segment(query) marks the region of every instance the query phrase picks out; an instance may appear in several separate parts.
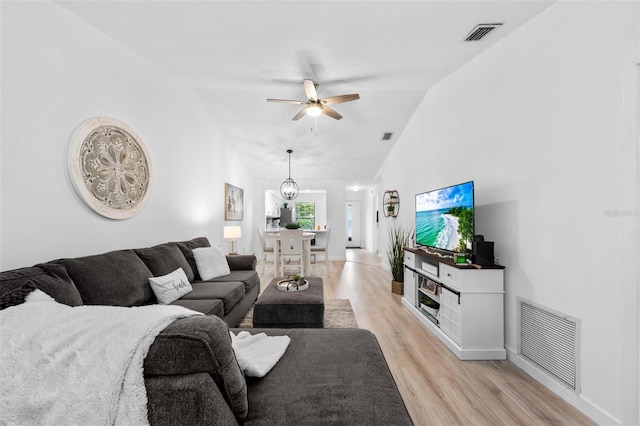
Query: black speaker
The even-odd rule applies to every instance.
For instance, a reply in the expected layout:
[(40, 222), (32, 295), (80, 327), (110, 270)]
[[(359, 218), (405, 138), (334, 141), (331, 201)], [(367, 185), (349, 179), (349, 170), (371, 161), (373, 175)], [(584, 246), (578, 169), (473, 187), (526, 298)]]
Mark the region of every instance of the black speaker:
[(473, 256), (472, 261), (476, 264), (485, 266), (494, 265), (494, 242), (485, 241), (478, 239), (473, 242), (473, 246), (472, 251)]

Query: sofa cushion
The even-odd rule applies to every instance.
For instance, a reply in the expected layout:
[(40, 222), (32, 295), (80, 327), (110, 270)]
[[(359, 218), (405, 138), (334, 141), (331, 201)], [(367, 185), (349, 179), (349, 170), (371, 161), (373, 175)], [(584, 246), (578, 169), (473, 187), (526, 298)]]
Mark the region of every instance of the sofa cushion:
[(186, 294), (192, 291), (192, 287), (185, 273), (181, 268), (179, 268), (169, 274), (158, 277), (149, 278), (149, 283), (157, 299), (160, 304), (170, 304)]
[(260, 279), (258, 273), (254, 270), (231, 270), (230, 274), (228, 275), (208, 280), (208, 282), (238, 281), (243, 282), (245, 289), (245, 293), (247, 293), (253, 288), (260, 285)]
[(186, 300), (199, 299), (219, 299), (223, 301), (224, 313), (225, 315), (231, 311), (243, 298), (245, 294), (243, 282), (230, 282), (218, 282), (214, 283), (210, 282), (196, 282), (192, 283), (193, 291), (183, 296), (182, 299)]
[(162, 276), (170, 273), (181, 267), (190, 282), (194, 280), (194, 273), (186, 258), (178, 246), (173, 243), (166, 243), (152, 247), (133, 250), (140, 257), (155, 277)]
[(212, 425), (227, 426), (239, 424), (227, 401), (209, 373), (196, 373), (185, 375), (159, 376), (145, 376), (145, 387), (148, 398), (147, 409), (148, 420), (150, 425)]
[(201, 248), (197, 248), (193, 250), (193, 254), (199, 274), (202, 280), (206, 281), (210, 279), (227, 275), (231, 272), (226, 258), (223, 252), (219, 247), (205, 247)]
[(79, 291), (85, 304), (125, 306), (136, 306), (155, 302), (156, 298), (148, 282), (148, 278), (154, 276), (142, 260), (131, 250), (121, 250), (102, 254), (76, 258), (60, 259), (56, 261), (65, 266)]
[(31, 281), (27, 281), (26, 283), (21, 286), (0, 294), (0, 310), (1, 310), (24, 303), (28, 295), (37, 290), (36, 286)]
[(246, 381), (238, 365), (231, 344), (231, 340), (228, 327), (220, 318), (213, 316), (195, 316), (178, 320), (166, 327), (156, 338), (149, 350), (144, 362), (144, 370), (145, 376), (158, 375), (181, 375), (208, 372), (220, 389), (239, 422), (245, 418), (248, 410)]
[(257, 259), (255, 255), (227, 255), (226, 258), (231, 271), (238, 270), (255, 270), (257, 263)]
[(187, 299), (181, 298), (171, 303), (171, 305), (176, 305), (181, 306), (194, 311), (200, 312), (206, 315), (214, 315), (220, 317), (224, 317), (224, 306), (222, 300), (218, 299)]
[[(370, 331), (361, 329), (241, 329), (253, 334), (265, 332), (269, 335), (289, 335), (291, 342), (282, 358), (264, 378), (247, 378), (249, 412), (245, 424), (308, 424), (311, 418), (314, 424), (405, 425), (413, 424), (376, 338)], [(231, 329), (234, 333), (240, 329)]]
[(188, 241), (178, 242), (173, 243), (176, 244), (182, 252), (190, 266), (194, 274), (194, 280), (202, 280), (197, 270), (197, 266), (194, 259), (192, 251), (193, 249), (201, 247), (210, 247), (210, 243), (206, 237), (199, 237)]
[(52, 263), (47, 263), (34, 266), (0, 272), (0, 294), (22, 286), (28, 282), (31, 282), (39, 289), (53, 297), (57, 302), (71, 306), (78, 306), (84, 304), (81, 296), (73, 281), (69, 276), (64, 266)]

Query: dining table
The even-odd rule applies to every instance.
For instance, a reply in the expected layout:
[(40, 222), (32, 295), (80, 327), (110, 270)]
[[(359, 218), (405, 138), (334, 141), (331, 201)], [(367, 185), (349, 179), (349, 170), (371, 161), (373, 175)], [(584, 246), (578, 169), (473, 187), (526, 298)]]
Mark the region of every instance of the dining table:
[[(311, 241), (315, 238), (316, 234), (314, 232), (304, 231), (303, 234), (304, 270), (306, 275), (310, 275), (311, 255)], [(265, 238), (273, 239), (274, 255), (274, 271), (278, 271), (280, 263), (280, 253), (281, 235), (279, 230), (273, 231), (265, 230)]]

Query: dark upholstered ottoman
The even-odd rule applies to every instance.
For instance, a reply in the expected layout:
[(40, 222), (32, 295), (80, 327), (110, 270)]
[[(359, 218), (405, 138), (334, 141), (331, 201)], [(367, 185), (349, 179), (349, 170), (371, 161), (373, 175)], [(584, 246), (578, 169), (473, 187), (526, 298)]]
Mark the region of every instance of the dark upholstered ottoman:
[(285, 292), (277, 289), (276, 284), (283, 278), (274, 278), (266, 288), (255, 303), (253, 317), (253, 327), (274, 328), (323, 328), (324, 309), (323, 286), (322, 278), (316, 277), (305, 277), (309, 282), (309, 288), (303, 291)]

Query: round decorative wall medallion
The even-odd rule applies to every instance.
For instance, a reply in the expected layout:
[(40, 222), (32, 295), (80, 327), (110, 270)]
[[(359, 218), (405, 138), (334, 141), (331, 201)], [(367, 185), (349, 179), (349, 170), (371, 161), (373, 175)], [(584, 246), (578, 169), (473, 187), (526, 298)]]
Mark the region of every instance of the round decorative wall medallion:
[(68, 153), (68, 169), (71, 181), (80, 198), (93, 210), (103, 216), (113, 219), (126, 219), (135, 215), (143, 208), (150, 194), (152, 179), (152, 168), (150, 157), (142, 140), (127, 124), (117, 119), (106, 117), (93, 117), (82, 122), (71, 137)]

